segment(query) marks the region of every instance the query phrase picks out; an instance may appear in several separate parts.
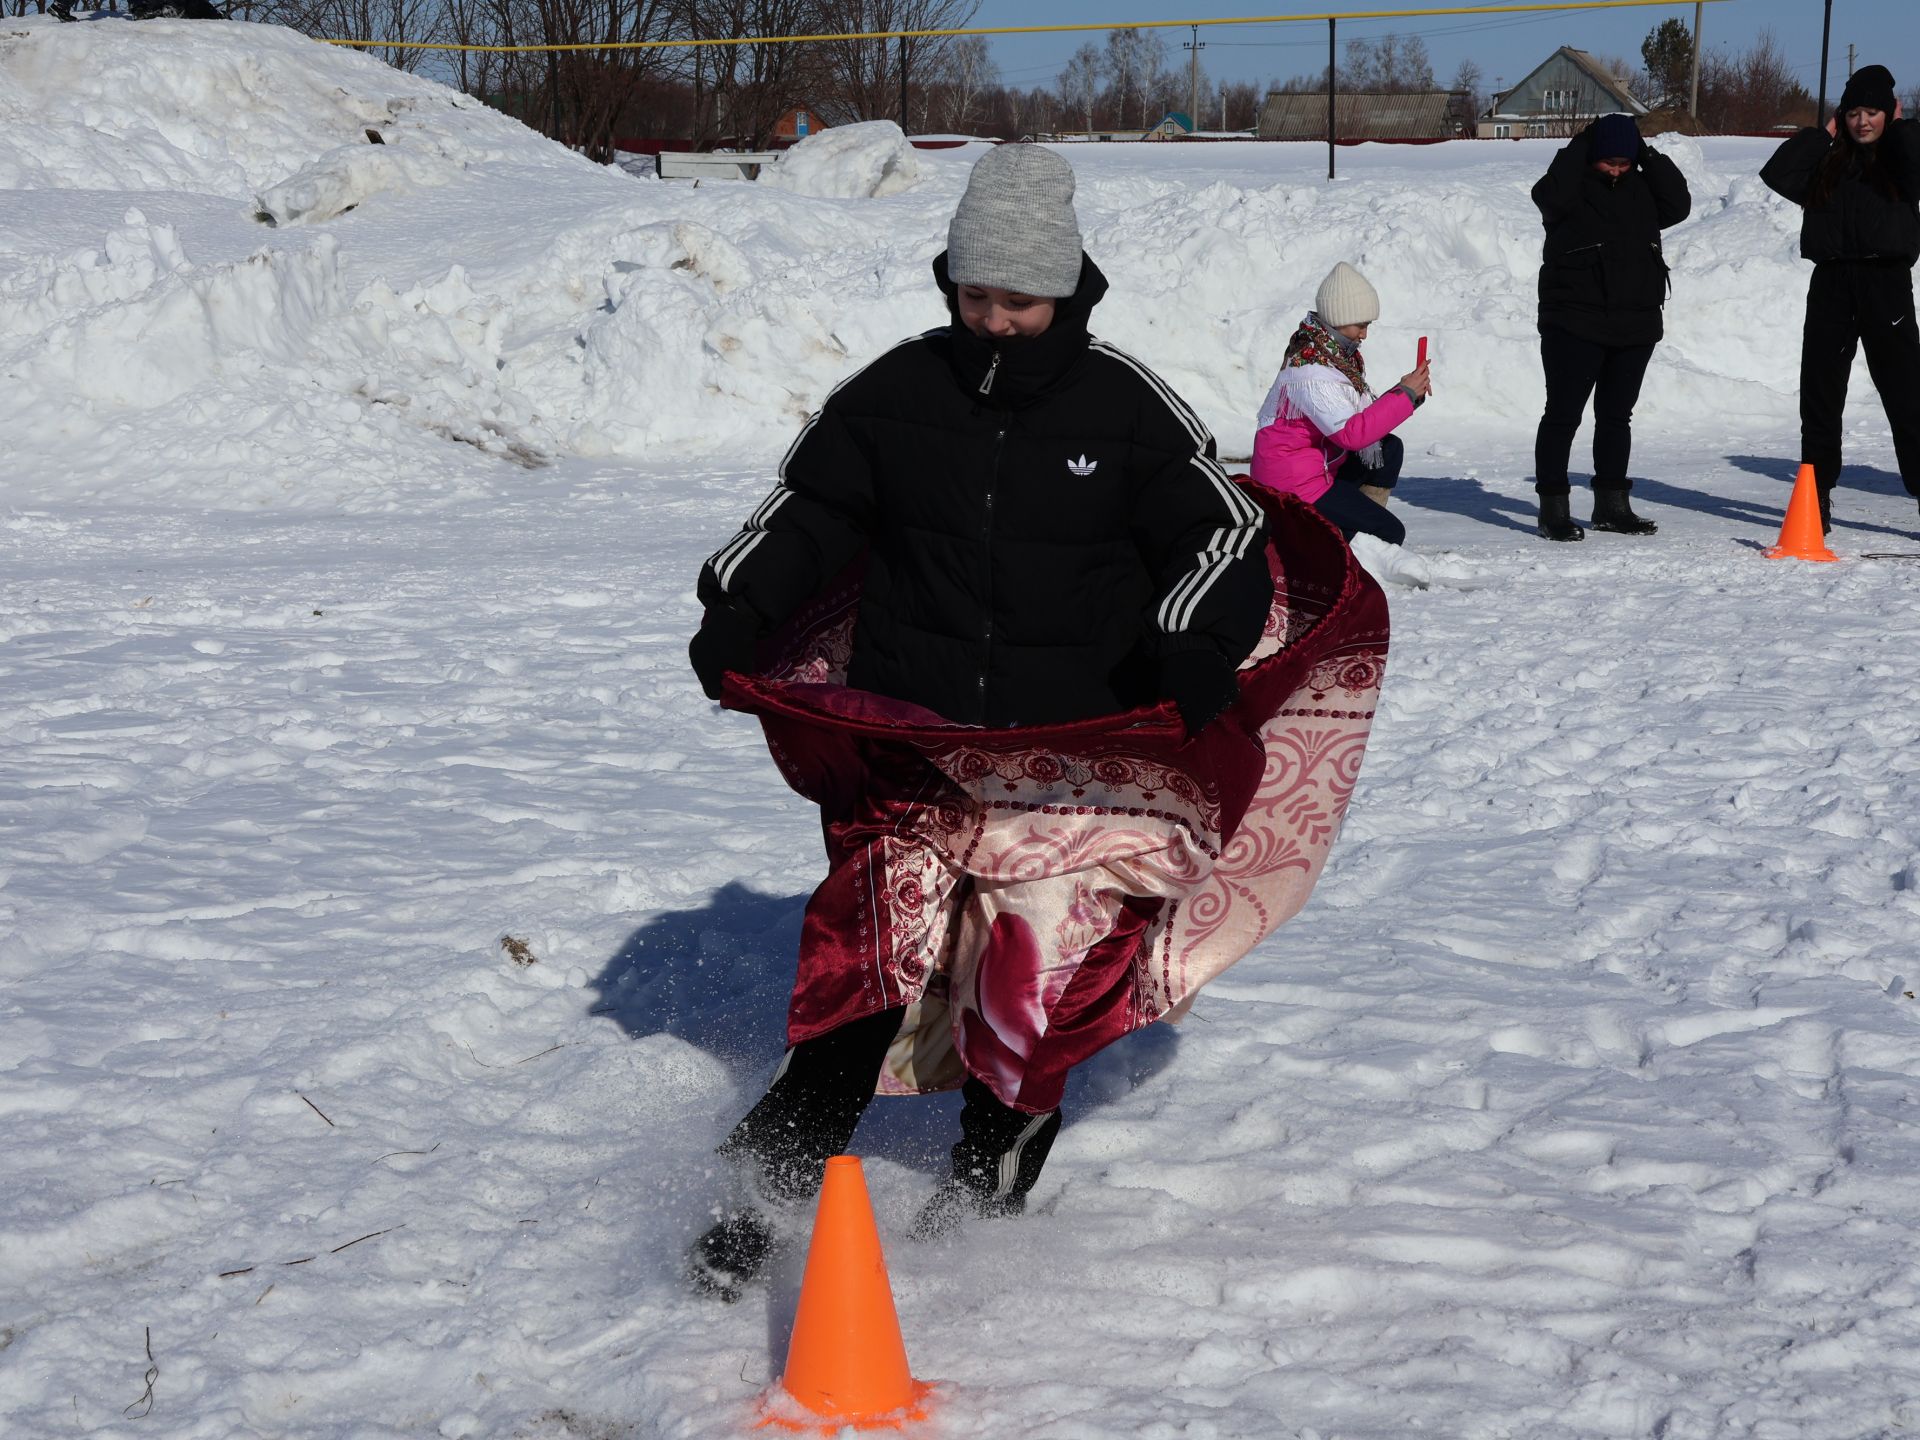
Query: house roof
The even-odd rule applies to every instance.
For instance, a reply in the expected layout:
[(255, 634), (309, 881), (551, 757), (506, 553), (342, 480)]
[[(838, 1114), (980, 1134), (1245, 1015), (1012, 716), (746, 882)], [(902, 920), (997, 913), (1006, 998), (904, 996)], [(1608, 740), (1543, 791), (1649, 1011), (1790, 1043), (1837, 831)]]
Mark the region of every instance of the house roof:
[[(1335, 97), (1336, 127), (1341, 139), (1393, 139), (1439, 137), (1453, 133), (1453, 91), (1397, 93), (1339, 92)], [(1325, 138), (1328, 106), (1326, 93), (1269, 92), (1259, 118), (1258, 132), (1262, 138), (1293, 139), (1320, 139)]]
[(1487, 115), (1502, 113), (1502, 106), (1509, 97), (1526, 88), (1529, 82), (1556, 59), (1565, 57), (1587, 76), (1603, 93), (1617, 102), (1623, 112), (1639, 116), (1649, 114), (1649, 108), (1635, 97), (1589, 53), (1563, 45), (1527, 74), (1515, 85), (1508, 88), (1495, 97)]

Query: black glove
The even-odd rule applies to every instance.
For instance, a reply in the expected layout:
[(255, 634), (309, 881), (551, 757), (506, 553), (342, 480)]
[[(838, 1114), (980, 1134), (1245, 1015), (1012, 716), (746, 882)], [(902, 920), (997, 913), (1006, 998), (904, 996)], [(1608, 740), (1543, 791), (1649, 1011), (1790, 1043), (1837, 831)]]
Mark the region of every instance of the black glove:
[(1204, 648), (1171, 653), (1160, 660), (1160, 692), (1176, 704), (1189, 740), (1195, 736), (1237, 698), (1238, 691), (1235, 667), (1212, 648)]
[(689, 644), (689, 654), (692, 665), (708, 698), (718, 700), (721, 695), (723, 674), (728, 671), (751, 673), (755, 670), (761, 626), (757, 616), (738, 600), (707, 608), (701, 626)]

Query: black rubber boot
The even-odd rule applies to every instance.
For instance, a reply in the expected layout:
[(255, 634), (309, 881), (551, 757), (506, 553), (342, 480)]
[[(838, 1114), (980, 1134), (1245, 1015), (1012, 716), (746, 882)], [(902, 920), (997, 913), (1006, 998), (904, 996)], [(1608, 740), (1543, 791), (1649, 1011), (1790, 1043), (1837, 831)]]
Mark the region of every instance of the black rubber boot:
[(1628, 490), (1610, 489), (1595, 489), (1592, 528), (1601, 531), (1633, 535), (1651, 535), (1657, 532), (1658, 524), (1635, 514), (1631, 508)]
[(1034, 1115), (1003, 1105), (985, 1084), (970, 1078), (963, 1087), (962, 1138), (951, 1150), (952, 1173), (919, 1212), (909, 1230), (915, 1240), (933, 1240), (951, 1233), (967, 1219), (1012, 1216), (1024, 1211), (1026, 1197), (1036, 1183), (1062, 1123), (1060, 1110)]
[(1551, 494), (1543, 493), (1538, 496), (1539, 508), (1537, 532), (1548, 540), (1566, 542), (1584, 540), (1585, 530), (1572, 520), (1569, 511), (1569, 497), (1567, 493)]

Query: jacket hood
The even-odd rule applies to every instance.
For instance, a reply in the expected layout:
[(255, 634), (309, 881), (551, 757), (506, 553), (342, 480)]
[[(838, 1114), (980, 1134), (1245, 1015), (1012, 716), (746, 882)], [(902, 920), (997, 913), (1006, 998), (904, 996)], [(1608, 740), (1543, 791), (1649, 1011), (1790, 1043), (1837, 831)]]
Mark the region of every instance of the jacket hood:
[(1073, 295), (1057, 300), (1053, 323), (1041, 336), (1002, 343), (977, 336), (961, 322), (958, 309), (958, 286), (948, 274), (944, 250), (932, 263), (935, 280), (947, 302), (950, 317), (951, 357), (957, 379), (984, 404), (997, 408), (1013, 408), (1044, 396), (1069, 376), (1087, 352), (1091, 311), (1108, 292), (1109, 282), (1094, 262), (1083, 251), (1079, 280)]

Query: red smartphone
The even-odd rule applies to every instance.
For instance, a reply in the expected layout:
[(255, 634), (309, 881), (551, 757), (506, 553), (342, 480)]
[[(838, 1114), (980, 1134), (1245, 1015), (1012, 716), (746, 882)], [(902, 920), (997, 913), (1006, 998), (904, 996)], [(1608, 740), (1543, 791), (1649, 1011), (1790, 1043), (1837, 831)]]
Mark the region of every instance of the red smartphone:
[(1428, 337), (1421, 336), (1418, 343), (1416, 369), (1423, 367), (1427, 364), (1428, 352)]

